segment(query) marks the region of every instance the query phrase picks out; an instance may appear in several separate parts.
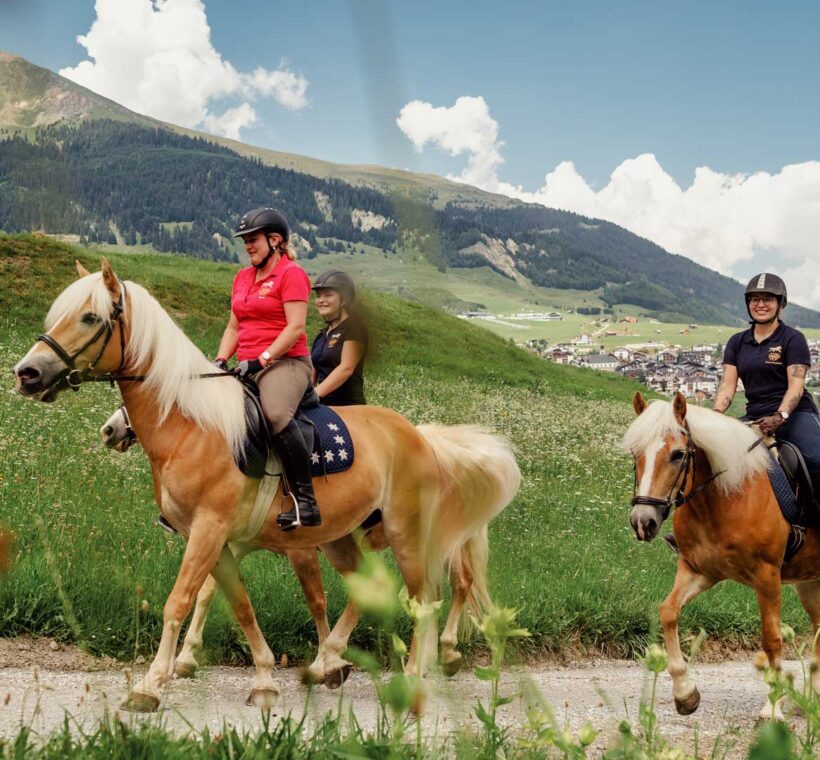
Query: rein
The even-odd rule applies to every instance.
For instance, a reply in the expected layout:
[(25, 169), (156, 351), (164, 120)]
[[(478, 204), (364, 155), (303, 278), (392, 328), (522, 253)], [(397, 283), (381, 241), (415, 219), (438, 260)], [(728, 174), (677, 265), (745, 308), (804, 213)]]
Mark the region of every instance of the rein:
[[(691, 471), (691, 483), (695, 484), (696, 472), (696, 451), (688, 424), (684, 423), (684, 431), (687, 437), (687, 445), (683, 459), (666, 499), (655, 497), (637, 495), (637, 468), (633, 464), (633, 497), (631, 501), (631, 506), (643, 505), (663, 509), (662, 517), (663, 521), (667, 519), (671, 511), (684, 504), (708, 488), (720, 475), (724, 474), (726, 470), (721, 470), (713, 474), (700, 485), (685, 493), (686, 485)], [(760, 436), (748, 447), (744, 455), (749, 453), (765, 439)]]

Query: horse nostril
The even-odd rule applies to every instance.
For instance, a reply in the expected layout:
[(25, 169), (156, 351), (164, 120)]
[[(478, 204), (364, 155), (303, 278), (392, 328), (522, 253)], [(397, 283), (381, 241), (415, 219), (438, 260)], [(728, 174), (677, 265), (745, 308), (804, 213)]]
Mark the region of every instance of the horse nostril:
[(42, 371), (32, 366), (26, 366), (28, 367), (23, 367), (16, 370), (16, 374), (23, 384), (26, 385), (32, 384), (38, 382), (42, 377)]
[(111, 425), (107, 425), (102, 429), (103, 436), (107, 438), (112, 436), (114, 431), (112, 426)]
[(656, 528), (657, 524), (655, 520), (650, 517), (645, 523), (644, 527), (644, 531), (647, 536), (653, 536)]

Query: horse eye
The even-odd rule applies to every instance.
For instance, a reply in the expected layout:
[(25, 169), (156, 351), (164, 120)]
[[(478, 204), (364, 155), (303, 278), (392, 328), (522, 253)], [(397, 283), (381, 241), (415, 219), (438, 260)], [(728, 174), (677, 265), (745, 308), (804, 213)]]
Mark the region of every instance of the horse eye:
[(676, 449), (671, 452), (670, 457), (670, 462), (678, 462), (682, 460), (686, 452), (682, 449)]
[(81, 320), (84, 324), (88, 325), (92, 325), (98, 323), (101, 319), (96, 315), (92, 313), (88, 312), (82, 316)]

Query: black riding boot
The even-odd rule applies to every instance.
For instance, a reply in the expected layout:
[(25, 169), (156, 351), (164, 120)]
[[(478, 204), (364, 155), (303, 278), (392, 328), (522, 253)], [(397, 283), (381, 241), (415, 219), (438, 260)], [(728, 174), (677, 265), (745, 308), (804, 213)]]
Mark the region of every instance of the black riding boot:
[(294, 508), (280, 514), (276, 522), (283, 531), (291, 530), (300, 525), (307, 526), (320, 526), (321, 518), (313, 490), (310, 460), (310, 453), (306, 449), (306, 444), (296, 421), (292, 420), (278, 435), (272, 437), (272, 444), (281, 461), (289, 491), (295, 502)]

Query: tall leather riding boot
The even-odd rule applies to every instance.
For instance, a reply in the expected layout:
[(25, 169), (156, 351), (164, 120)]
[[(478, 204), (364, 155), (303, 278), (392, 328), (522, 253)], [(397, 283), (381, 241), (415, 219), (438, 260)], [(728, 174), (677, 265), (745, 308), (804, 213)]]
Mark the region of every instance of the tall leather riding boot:
[(290, 493), (295, 501), (294, 507), (278, 516), (277, 523), (283, 531), (291, 530), (300, 525), (307, 526), (320, 526), (321, 518), (313, 490), (310, 457), (311, 452), (307, 451), (304, 439), (295, 420), (291, 420), (287, 426), (277, 435), (272, 437), (272, 444), (282, 464)]

